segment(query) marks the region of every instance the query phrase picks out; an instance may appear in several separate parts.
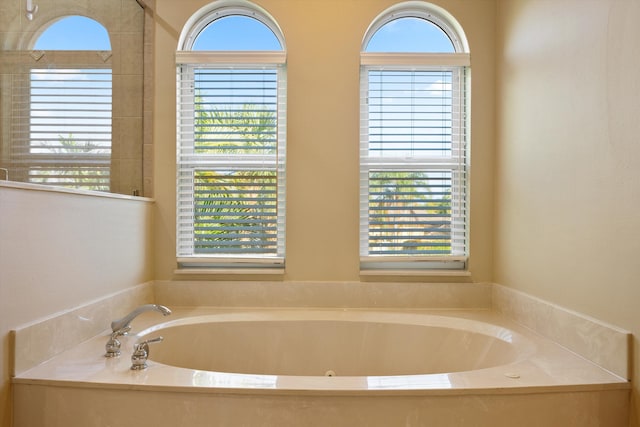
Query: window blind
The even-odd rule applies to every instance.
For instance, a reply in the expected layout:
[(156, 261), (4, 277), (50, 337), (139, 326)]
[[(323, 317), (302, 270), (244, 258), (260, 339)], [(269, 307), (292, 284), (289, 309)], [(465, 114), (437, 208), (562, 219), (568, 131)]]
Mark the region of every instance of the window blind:
[(363, 66), (361, 77), (361, 109), (362, 113), (361, 134), (361, 148), (360, 253), (364, 268), (374, 268), (380, 263), (387, 268), (394, 262), (397, 267), (462, 268), (467, 254), (466, 209), (466, 132), (465, 67), (417, 67)]
[(110, 187), (110, 174), (112, 130), (112, 73), (110, 69), (79, 68), (52, 68), (34, 69), (27, 74), (17, 77), (18, 81), (13, 87), (12, 101), (14, 118), (12, 133), (12, 159), (15, 165), (19, 165), (17, 173), (30, 182), (80, 189), (108, 191)]
[(284, 256), (284, 211), (285, 107), (284, 66), (269, 65), (232, 67), (209, 64), (183, 64), (178, 67), (178, 161), (177, 250), (179, 263), (186, 266), (203, 264), (208, 265), (242, 261), (245, 265), (283, 262)]

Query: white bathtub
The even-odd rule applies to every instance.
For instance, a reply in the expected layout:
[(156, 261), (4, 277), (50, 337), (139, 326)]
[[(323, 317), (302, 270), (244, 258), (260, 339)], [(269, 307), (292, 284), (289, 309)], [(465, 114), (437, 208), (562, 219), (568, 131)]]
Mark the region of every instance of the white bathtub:
[(407, 314), (384, 312), (348, 311), (294, 311), (289, 310), (195, 316), (166, 322), (143, 331), (138, 336), (139, 340), (163, 336), (164, 342), (151, 348), (150, 360), (163, 364), (188, 369), (231, 373), (298, 376), (400, 376), (461, 372), (506, 365), (530, 356), (536, 348), (530, 339), (507, 328), (477, 320), (428, 314)]
[[(348, 427), (439, 426), (627, 426), (629, 383), (586, 360), (488, 310), (393, 311), (347, 310), (174, 308), (170, 321), (148, 312), (132, 323), (139, 333), (123, 338), (123, 355), (115, 360), (102, 357), (107, 334), (90, 340), (14, 378), (15, 427), (86, 425), (97, 426), (315, 426)], [(165, 341), (150, 346), (149, 368), (140, 372), (129, 370), (133, 343), (163, 335)], [(33, 407), (47, 407), (46, 411), (34, 411)]]

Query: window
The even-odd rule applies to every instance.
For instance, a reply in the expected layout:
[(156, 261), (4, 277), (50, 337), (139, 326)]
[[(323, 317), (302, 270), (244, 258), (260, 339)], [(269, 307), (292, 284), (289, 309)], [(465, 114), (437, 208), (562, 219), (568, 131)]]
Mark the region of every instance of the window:
[(451, 16), (443, 10), (427, 3), (419, 6), (412, 2), (398, 5), (380, 16), (369, 29), (364, 39), (361, 57), (360, 252), (362, 270), (435, 269), (465, 269), (467, 255), (467, 172), (468, 126), (467, 97), (469, 81), (469, 56), (462, 31)]
[(214, 3), (197, 14), (183, 31), (177, 55), (178, 92), (177, 97), (178, 124), (177, 233), (177, 257), (180, 268), (215, 267), (282, 267), (284, 262), (285, 215), (286, 78), (284, 40), (273, 20), (261, 9), (247, 6), (246, 1), (237, 7), (225, 2), (223, 8)]
[[(78, 189), (109, 191), (110, 185), (112, 118), (112, 72), (110, 64), (98, 59), (102, 65), (84, 63), (78, 59), (87, 55), (81, 52), (68, 52), (65, 56), (68, 60), (31, 67), (29, 73), (20, 76), (21, 83), (14, 87), (14, 110), (21, 119), (16, 122), (15, 134), (19, 137), (13, 153), (25, 176), (25, 181)], [(89, 50), (110, 51), (110, 43), (106, 29), (99, 23), (89, 18), (78, 16), (70, 16), (58, 20), (44, 31), (36, 41), (34, 55), (44, 55), (44, 50), (84, 51)]]

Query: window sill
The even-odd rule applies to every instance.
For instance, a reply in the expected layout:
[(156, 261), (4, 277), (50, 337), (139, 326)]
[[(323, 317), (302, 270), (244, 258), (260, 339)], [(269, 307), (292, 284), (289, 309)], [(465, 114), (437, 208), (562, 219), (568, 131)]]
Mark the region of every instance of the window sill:
[(426, 276), (435, 277), (433, 276), (442, 277), (470, 277), (471, 273), (466, 270), (456, 270), (434, 269), (387, 269), (389, 270), (381, 269), (360, 269), (360, 277), (388, 276), (409, 277), (428, 277)]
[(252, 276), (259, 275), (284, 275), (286, 269), (282, 268), (185, 268), (173, 270), (175, 275), (197, 275), (201, 276), (206, 275), (210, 276), (231, 275), (237, 276), (238, 275)]

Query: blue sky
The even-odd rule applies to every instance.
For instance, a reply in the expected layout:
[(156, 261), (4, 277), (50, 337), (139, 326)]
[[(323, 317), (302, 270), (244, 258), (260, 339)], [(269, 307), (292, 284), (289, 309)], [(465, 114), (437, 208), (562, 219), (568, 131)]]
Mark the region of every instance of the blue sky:
[(203, 30), (198, 36), (193, 50), (273, 50), (282, 50), (280, 43), (275, 35), (266, 25), (255, 19), (244, 16), (228, 16), (215, 21)]
[[(194, 50), (281, 50), (282, 48), (277, 38), (269, 28), (257, 20), (249, 17), (236, 15), (222, 18), (215, 21), (200, 33), (194, 46)], [(452, 43), (441, 29), (428, 21), (417, 18), (400, 18), (386, 24), (376, 32), (369, 42), (366, 50), (372, 52), (453, 52)], [(111, 50), (108, 33), (100, 23), (89, 18), (78, 16), (70, 16), (62, 19), (51, 25), (38, 39), (34, 48), (41, 50)]]
[(111, 50), (111, 46), (108, 34), (105, 28), (98, 22), (89, 18), (78, 16), (71, 16), (61, 19), (53, 24), (43, 32), (34, 45), (34, 49), (43, 50)]
[(454, 52), (453, 46), (450, 40), (440, 28), (430, 22), (423, 19), (410, 17), (397, 19), (386, 24), (379, 29), (370, 40), (366, 48), (367, 52), (419, 52), (450, 53)]
[[(388, 23), (378, 30), (367, 45), (367, 51), (374, 52), (434, 52), (439, 53), (454, 52), (453, 45), (447, 36), (440, 28), (428, 21), (417, 18), (401, 18)], [(195, 43), (194, 50), (280, 50), (281, 47), (278, 40), (268, 27), (255, 19), (244, 16), (227, 16), (213, 22), (200, 33)]]

